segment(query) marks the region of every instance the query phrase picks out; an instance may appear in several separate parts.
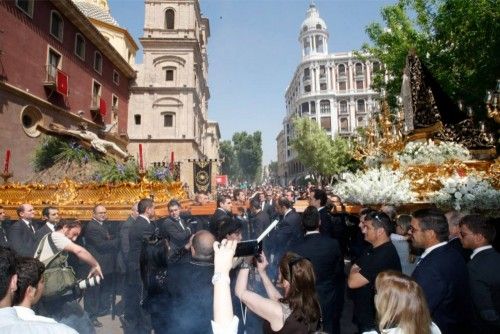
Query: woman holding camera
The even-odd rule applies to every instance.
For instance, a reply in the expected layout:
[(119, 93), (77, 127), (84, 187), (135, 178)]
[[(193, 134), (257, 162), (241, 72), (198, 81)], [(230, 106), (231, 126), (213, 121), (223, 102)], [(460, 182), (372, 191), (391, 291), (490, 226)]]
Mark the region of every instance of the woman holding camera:
[(241, 267), (236, 283), (235, 292), (238, 297), (250, 310), (265, 320), (264, 325), (264, 333), (307, 333), (312, 332), (320, 328), (321, 320), (321, 312), (315, 289), (315, 278), (312, 265), (309, 260), (289, 251), (282, 258), (279, 265), (279, 282), (284, 293), (284, 297), (275, 287), (267, 275), (266, 270), (268, 262), (263, 253), (256, 263), (257, 270), (262, 279), (268, 298), (263, 297), (247, 289), (249, 266), (248, 261)]

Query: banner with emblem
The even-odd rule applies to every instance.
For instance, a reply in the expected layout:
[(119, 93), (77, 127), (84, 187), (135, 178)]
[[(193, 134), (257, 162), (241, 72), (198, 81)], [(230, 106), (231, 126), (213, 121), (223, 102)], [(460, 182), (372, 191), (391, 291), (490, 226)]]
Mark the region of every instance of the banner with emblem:
[(197, 193), (202, 191), (205, 192), (211, 192), (211, 162), (203, 160), (196, 160), (193, 162), (194, 170), (194, 192)]

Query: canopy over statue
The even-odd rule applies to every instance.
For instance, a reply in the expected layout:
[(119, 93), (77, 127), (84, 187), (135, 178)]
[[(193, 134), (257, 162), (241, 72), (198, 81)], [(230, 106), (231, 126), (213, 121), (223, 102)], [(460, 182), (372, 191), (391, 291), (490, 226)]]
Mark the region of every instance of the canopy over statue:
[(468, 115), (460, 109), (458, 104), (453, 101), (443, 90), (426, 67), (412, 50), (407, 57), (402, 81), (401, 94), (406, 128), (410, 138), (420, 139), (422, 138), (456, 142), (462, 144), (470, 150), (491, 150), (491, 155), (496, 156), (494, 135), (488, 131), (486, 127), (475, 124), (472, 115)]

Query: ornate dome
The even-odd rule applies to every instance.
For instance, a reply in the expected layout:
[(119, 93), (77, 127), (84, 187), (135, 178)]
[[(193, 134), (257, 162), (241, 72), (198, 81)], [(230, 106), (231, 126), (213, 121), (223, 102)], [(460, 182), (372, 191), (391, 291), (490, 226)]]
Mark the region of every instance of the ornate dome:
[(119, 26), (118, 22), (111, 16), (109, 12), (109, 8), (107, 5), (107, 1), (102, 1), (101, 0), (102, 4), (96, 4), (91, 1), (79, 0), (81, 1), (74, 0), (74, 2), (79, 9), (86, 17), (98, 20), (112, 25)]
[(327, 27), (324, 20), (319, 16), (319, 12), (314, 4), (311, 4), (308, 9), (306, 14), (306, 18), (303, 22), (301, 26), (301, 32), (303, 32), (311, 30), (327, 30)]

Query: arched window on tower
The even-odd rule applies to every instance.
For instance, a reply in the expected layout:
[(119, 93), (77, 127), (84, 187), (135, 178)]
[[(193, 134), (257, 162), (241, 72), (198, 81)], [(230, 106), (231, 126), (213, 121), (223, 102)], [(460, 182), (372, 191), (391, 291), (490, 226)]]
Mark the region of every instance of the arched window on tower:
[(305, 55), (309, 55), (311, 51), (311, 45), (309, 37), (305, 37), (307, 38), (304, 38), (303, 43), (304, 53)]
[(315, 36), (316, 51), (320, 53), (324, 52), (323, 36)]
[(344, 64), (340, 64), (339, 66), (338, 64), (338, 71), (339, 77), (345, 77), (346, 75), (346, 68)]
[(321, 30), (322, 28), (321, 24), (317, 24), (316, 27), (316, 29)]
[(328, 100), (321, 100), (320, 103), (320, 110), (321, 114), (329, 114), (330, 112), (330, 101)]
[(165, 12), (165, 29), (169, 30), (173, 30), (174, 28), (175, 14), (173, 9), (167, 9)]

